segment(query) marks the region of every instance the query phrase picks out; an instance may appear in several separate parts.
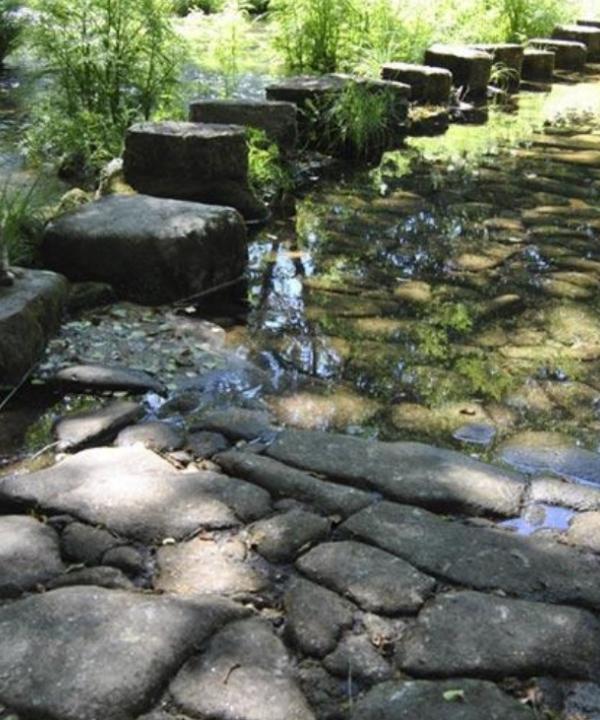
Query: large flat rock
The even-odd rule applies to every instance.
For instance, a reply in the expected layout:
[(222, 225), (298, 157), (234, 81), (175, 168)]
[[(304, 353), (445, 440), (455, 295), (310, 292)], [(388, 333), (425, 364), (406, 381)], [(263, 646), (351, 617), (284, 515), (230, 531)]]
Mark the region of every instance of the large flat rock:
[(523, 58), (522, 77), (523, 80), (542, 83), (550, 83), (553, 81), (556, 62), (556, 55), (553, 51), (537, 48), (529, 47), (525, 49)]
[(459, 510), (473, 514), (486, 513), (511, 516), (518, 513), (526, 484), (519, 476), (474, 460), (462, 454), (418, 443), (388, 443), (314, 431), (290, 431), (281, 433), (267, 451), (271, 457), (285, 463), (347, 482), (364, 490), (376, 491), (387, 498), (410, 504), (447, 510)]
[(448, 681), (396, 681), (380, 684), (357, 702), (351, 716), (351, 720), (443, 720), (524, 720), (533, 720), (533, 715), (529, 709), (514, 699), (505, 694), (491, 682), (461, 678)]
[(401, 62), (391, 62), (383, 65), (381, 71), (381, 77), (385, 80), (397, 81), (409, 85), (411, 89), (411, 100), (418, 102), (439, 105), (446, 105), (449, 101), (453, 78), (451, 72), (447, 69)]
[(248, 185), (248, 149), (245, 128), (238, 125), (162, 121), (138, 123), (129, 128), (125, 136), (124, 171), (126, 181), (138, 192), (154, 196), (234, 207), (248, 220), (264, 219), (266, 212), (264, 206), (255, 197)]
[(68, 296), (68, 284), (64, 277), (51, 272), (17, 269), (14, 285), (0, 288), (0, 387), (7, 387), (18, 383), (39, 358), (43, 351), (47, 340), (59, 327)]
[(427, 677), (452, 677), (471, 676), (488, 678), (550, 676), (597, 681), (600, 674), (600, 624), (594, 615), (584, 610), (491, 596), (473, 592), (460, 592), (439, 597), (420, 614), (417, 624), (398, 641), (396, 649), (396, 662), (399, 668), (411, 675)]
[(64, 571), (65, 567), (61, 561), (58, 536), (56, 531), (31, 517), (21, 516), (0, 516), (0, 598), (16, 596), (45, 583)]
[(165, 685), (197, 647), (228, 622), (239, 619), (245, 614), (243, 609), (223, 599), (209, 598), (191, 603), (170, 597), (90, 587), (76, 587), (56, 590), (0, 607), (0, 703), (27, 717), (41, 717), (58, 720), (129, 720), (148, 709), (157, 701)]
[(563, 70), (573, 70), (578, 71), (583, 69), (587, 60), (588, 53), (586, 45), (584, 43), (558, 39), (540, 38), (534, 38), (529, 41), (529, 46), (539, 49), (553, 52), (555, 55), (555, 68)]
[(349, 541), (320, 544), (297, 561), (297, 567), (311, 579), (351, 599), (366, 611), (390, 615), (417, 612), (434, 589), (435, 581), (398, 557), (361, 543)]
[(548, 538), (516, 535), (504, 530), (467, 525), (455, 520), (449, 520), (420, 509), (385, 502), (362, 511), (345, 522), (342, 527), (353, 536), (362, 539), (398, 556), (425, 572), (442, 579), (481, 590), (499, 590), (522, 597), (583, 605), (600, 608), (600, 588), (596, 580), (600, 569), (600, 559), (587, 553), (583, 553)]
[(120, 430), (137, 421), (143, 416), (144, 410), (138, 403), (129, 401), (115, 401), (103, 407), (71, 414), (60, 419), (54, 426), (54, 434), (59, 444), (59, 448), (73, 450), (92, 445), (96, 445), (114, 438)]
[(48, 266), (75, 281), (97, 281), (110, 283), (122, 298), (148, 304), (155, 304), (187, 297), (238, 278), (244, 271), (247, 256), (246, 231), (241, 217), (234, 209), (139, 195), (123, 196), (113, 195), (85, 205), (56, 219), (48, 225), (44, 233), (43, 254)]
[(268, 624), (254, 619), (234, 622), (213, 637), (205, 653), (190, 660), (183, 668), (169, 688), (177, 706), (194, 717), (205, 717), (214, 720), (303, 720), (316, 720), (293, 678), (292, 666), (285, 647)]
[(296, 148), (298, 132), (297, 119), (297, 108), (293, 103), (272, 101), (222, 99), (218, 100), (201, 99), (192, 102), (189, 108), (191, 121), (201, 123), (231, 124), (255, 128), (261, 130), (284, 151), (288, 152)]
[(452, 73), (455, 86), (464, 88), (470, 95), (480, 97), (485, 95), (490, 80), (492, 64), (492, 56), (488, 53), (465, 46), (455, 45), (436, 44), (427, 50), (425, 54), (425, 64), (446, 69)]
[(258, 519), (270, 511), (269, 493), (246, 482), (211, 472), (188, 473), (178, 472), (164, 459), (140, 446), (125, 448), (102, 448), (83, 451), (48, 469), (22, 476), (9, 477), (0, 483), (0, 498), (42, 508), (47, 512), (68, 513), (88, 523), (102, 525), (119, 534), (148, 543), (159, 542), (166, 538), (182, 539), (201, 528), (225, 528)]

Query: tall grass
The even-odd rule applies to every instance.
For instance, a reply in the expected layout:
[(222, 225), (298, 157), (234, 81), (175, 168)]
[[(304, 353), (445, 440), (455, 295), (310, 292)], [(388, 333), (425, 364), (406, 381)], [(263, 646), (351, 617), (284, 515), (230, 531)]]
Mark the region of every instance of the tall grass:
[(33, 261), (43, 225), (42, 210), (44, 203), (44, 199), (37, 182), (26, 185), (17, 184), (9, 177), (0, 188), (0, 278), (5, 277), (11, 265), (24, 264), (29, 264)]

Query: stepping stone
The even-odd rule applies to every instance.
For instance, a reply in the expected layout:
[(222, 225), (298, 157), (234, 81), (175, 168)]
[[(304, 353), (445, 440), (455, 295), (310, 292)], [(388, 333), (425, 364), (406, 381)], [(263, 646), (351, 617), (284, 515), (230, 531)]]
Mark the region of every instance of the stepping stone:
[(600, 488), (580, 485), (554, 478), (534, 478), (531, 483), (530, 490), (530, 498), (531, 502), (562, 506), (582, 511), (600, 510)]
[(577, 25), (581, 26), (585, 26), (600, 29), (600, 19), (587, 19), (582, 20), (577, 20)]
[(328, 535), (331, 529), (331, 522), (327, 519), (317, 515), (299, 510), (293, 510), (287, 513), (280, 514), (253, 524), (246, 530), (249, 543), (260, 554), (272, 563), (280, 563), (293, 562), (302, 550), (323, 539)]
[(600, 566), (600, 559), (590, 553), (583, 553), (547, 537), (521, 536), (504, 530), (465, 524), (459, 521), (452, 521), (420, 509), (384, 502), (362, 511), (345, 522), (341, 528), (353, 537), (372, 544), (401, 558), (422, 571), (440, 579), (482, 590), (501, 590), (512, 595), (544, 601), (574, 604), (600, 608), (600, 589), (596, 581)]
[(234, 407), (223, 410), (210, 410), (191, 417), (188, 422), (190, 432), (207, 431), (219, 433), (235, 441), (242, 440), (251, 441), (260, 438), (271, 438), (275, 431), (272, 425), (272, 419), (268, 412)]
[(558, 433), (529, 431), (515, 436), (503, 444), (498, 451), (499, 459), (522, 472), (538, 475), (546, 473), (554, 474), (574, 482), (579, 482), (600, 486), (600, 454), (581, 448), (571, 439)]
[(485, 717), (489, 720), (535, 720), (532, 712), (525, 706), (503, 692), (491, 682), (461, 678), (448, 681), (396, 681), (384, 683), (373, 689), (356, 703), (352, 712), (351, 720), (432, 720), (480, 720)]
[(403, 442), (387, 443), (322, 432), (288, 430), (281, 433), (267, 451), (269, 456), (279, 461), (345, 482), (365, 490), (375, 491), (390, 499), (405, 503), (446, 510), (457, 510), (471, 514), (489, 514), (511, 516), (517, 515), (525, 489), (524, 480), (518, 476), (478, 461), (459, 453), (418, 443)]
[(251, 619), (232, 623), (213, 637), (204, 653), (188, 661), (170, 685), (170, 692), (177, 707), (194, 717), (205, 717), (214, 720), (299, 720), (316, 720), (293, 678), (292, 666), (285, 646), (266, 623), (256, 619)]
[(89, 587), (74, 587), (51, 591), (0, 607), (0, 702), (20, 715), (68, 720), (122, 720), (135, 717), (152, 707), (158, 700), (165, 685), (194, 650), (227, 623), (241, 618), (247, 613), (240, 607), (221, 598), (196, 599), (193, 603), (166, 596)]
[(493, 679), (499, 679), (511, 676), (521, 677), (548, 676), (597, 681), (600, 671), (600, 623), (592, 613), (579, 609), (504, 598), (473, 592), (460, 592), (440, 596), (421, 613), (416, 624), (405, 633), (396, 645), (396, 665), (404, 672), (417, 677), (452, 677), (471, 676)]
[(247, 100), (234, 100), (230, 99), (216, 100), (201, 99), (192, 102), (189, 107), (191, 122), (214, 124), (230, 124), (254, 128), (264, 131), (271, 141), (275, 142), (283, 152), (290, 152), (296, 148), (298, 136), (297, 115), (297, 107), (292, 103), (286, 102)]
[(128, 427), (121, 431), (115, 441), (116, 447), (129, 447), (138, 444), (157, 452), (171, 452), (181, 449), (185, 443), (185, 434), (181, 429), (174, 425), (169, 423), (157, 421), (150, 421)]
[(191, 296), (238, 278), (244, 271), (247, 255), (246, 231), (242, 218), (231, 208), (138, 195), (125, 196), (113, 195), (88, 204), (51, 222), (45, 229), (42, 249), (46, 264), (73, 280), (90, 280), (110, 283), (121, 298), (144, 304), (160, 304)]
[(13, 285), (0, 287), (0, 388), (16, 386), (39, 359), (50, 336), (56, 332), (60, 325), (68, 294), (68, 284), (64, 277), (51, 272), (17, 269)]
[(260, 486), (269, 492), (275, 498), (283, 499), (292, 498), (313, 507), (327, 514), (346, 517), (371, 504), (376, 498), (373, 494), (320, 479), (310, 474), (290, 467), (267, 457), (232, 450), (218, 455), (214, 459), (227, 472)]
[(464, 87), (470, 96), (477, 97), (485, 96), (490, 80), (492, 64), (492, 56), (488, 53), (479, 51), (465, 46), (437, 44), (427, 50), (425, 54), (425, 65), (444, 68), (452, 73), (455, 87)]
[(446, 69), (400, 62), (392, 62), (383, 65), (381, 71), (382, 79), (403, 83), (411, 88), (411, 100), (422, 103), (437, 105), (445, 105), (449, 102), (452, 85), (452, 73)]
[(123, 168), (126, 182), (139, 193), (166, 198), (233, 207), (241, 213), (246, 220), (265, 220), (266, 208), (254, 195), (249, 186), (248, 177), (248, 152), (246, 129), (237, 125), (207, 124), (165, 121), (137, 123), (126, 132)]
[(473, 444), (488, 447), (492, 444), (497, 433), (495, 426), (483, 423), (471, 423), (460, 426), (453, 433), (453, 438), (467, 444)]
[(565, 538), (572, 544), (584, 547), (600, 554), (600, 512), (595, 512), (587, 512), (576, 516), (572, 521)]
[(188, 542), (159, 548), (157, 556), (159, 578), (154, 584), (158, 590), (191, 597), (199, 597), (209, 594), (243, 597), (257, 593), (267, 588), (269, 583), (267, 577), (252, 566), (247, 557), (247, 552), (244, 545), (240, 540), (234, 539), (222, 544), (213, 541), (196, 538)]
[(474, 46), (474, 49), (491, 54), (493, 66), (498, 66), (501, 70), (508, 71), (508, 75), (495, 83), (507, 88), (511, 92), (518, 90), (522, 74), (524, 57), (524, 46), (520, 44), (502, 43), (497, 44), (478, 44)]
[(329, 672), (346, 680), (350, 677), (354, 680), (367, 685), (371, 685), (388, 680), (392, 677), (392, 668), (386, 659), (376, 649), (367, 636), (363, 635), (349, 635), (341, 641), (335, 651), (326, 657), (322, 663)]
[(300, 579), (294, 579), (284, 599), (286, 614), (286, 633), (292, 644), (305, 654), (322, 658), (334, 650), (343, 631), (352, 626), (357, 610), (352, 604), (335, 593), (316, 584)]
[(412, 566), (395, 556), (364, 544), (351, 541), (321, 544), (296, 561), (296, 567), (313, 581), (323, 585), (354, 601), (365, 611), (391, 615), (416, 612), (432, 592), (436, 584), (434, 579), (418, 571)]
[(560, 25), (556, 26), (552, 34), (553, 39), (577, 42), (582, 43), (586, 46), (588, 52), (587, 59), (590, 63), (600, 61), (600, 27), (585, 26), (578, 24), (568, 24), (566, 25)]
[(71, 391), (76, 393), (95, 392), (116, 392), (121, 391), (133, 394), (141, 394), (151, 391), (163, 396), (167, 393), (166, 388), (162, 383), (143, 371), (124, 368), (91, 364), (70, 366), (60, 370), (51, 378), (51, 382), (57, 383), (66, 391)]
[(31, 517), (23, 516), (2, 516), (0, 520), (0, 598), (14, 597), (43, 585), (54, 577), (64, 572), (65, 568), (60, 557), (58, 536), (55, 530)]
[(555, 56), (555, 69), (579, 71), (584, 69), (588, 54), (586, 45), (580, 42), (574, 42), (565, 40), (553, 39), (536, 38), (529, 40), (528, 46), (543, 50), (554, 52)]
[(58, 448), (62, 450), (74, 450), (112, 440), (121, 429), (139, 420), (144, 415), (144, 410), (138, 403), (127, 401), (116, 401), (101, 408), (71, 414), (60, 419), (53, 428), (54, 435), (58, 442)]
[(270, 510), (270, 496), (263, 490), (243, 481), (210, 472), (189, 473), (177, 471), (165, 460), (145, 448), (137, 446), (129, 448), (101, 448), (82, 451), (50, 468), (29, 474), (6, 478), (0, 482), (0, 500), (35, 506), (54, 513), (66, 513), (94, 525), (101, 525), (118, 534), (150, 544), (169, 538), (182, 539), (202, 529), (214, 529), (238, 526), (242, 522), (250, 522), (268, 514)]

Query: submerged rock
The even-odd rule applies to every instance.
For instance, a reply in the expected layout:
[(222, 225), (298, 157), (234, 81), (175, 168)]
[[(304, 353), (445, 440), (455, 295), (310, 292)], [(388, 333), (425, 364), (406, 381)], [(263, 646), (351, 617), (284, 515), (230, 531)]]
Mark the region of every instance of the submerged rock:
[(92, 364), (69, 366), (61, 369), (54, 375), (51, 381), (61, 385), (64, 389), (79, 393), (89, 391), (107, 392), (118, 391), (123, 391), (134, 394), (152, 391), (162, 395), (166, 393), (166, 387), (159, 381), (143, 371), (120, 367), (115, 367)]
[(39, 359), (49, 338), (59, 327), (67, 299), (68, 285), (64, 277), (51, 272), (18, 269), (13, 285), (0, 287), (0, 387), (8, 387), (21, 381), (23, 377), (35, 364)]
[(247, 255), (245, 226), (240, 215), (231, 208), (138, 195), (128, 196), (109, 196), (60, 217), (46, 226), (43, 243), (43, 255), (49, 267), (63, 273), (71, 280), (104, 282), (112, 285), (120, 297), (147, 304), (158, 304), (188, 297), (235, 279), (243, 273)]

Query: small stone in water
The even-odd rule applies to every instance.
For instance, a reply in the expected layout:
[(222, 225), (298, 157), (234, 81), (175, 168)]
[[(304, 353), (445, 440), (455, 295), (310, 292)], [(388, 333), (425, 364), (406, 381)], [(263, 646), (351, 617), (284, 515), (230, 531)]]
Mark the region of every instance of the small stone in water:
[(454, 439), (467, 443), (475, 444), (485, 446), (489, 446), (493, 441), (497, 432), (496, 428), (492, 425), (480, 423), (469, 423), (458, 428), (453, 434)]

